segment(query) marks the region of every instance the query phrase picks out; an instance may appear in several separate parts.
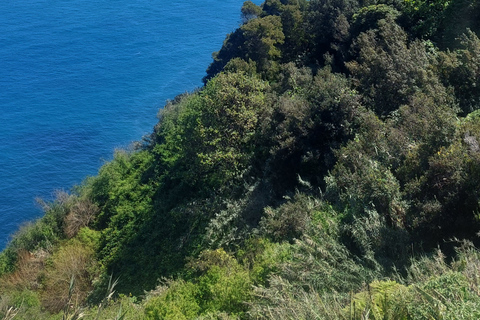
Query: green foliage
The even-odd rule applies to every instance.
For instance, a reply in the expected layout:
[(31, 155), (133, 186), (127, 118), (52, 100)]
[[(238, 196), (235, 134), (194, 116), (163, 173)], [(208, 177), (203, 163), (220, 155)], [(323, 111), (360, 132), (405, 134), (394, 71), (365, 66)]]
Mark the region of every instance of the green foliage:
[(396, 9), (391, 6), (384, 4), (380, 4), (376, 5), (372, 5), (362, 8), (356, 13), (352, 16), (353, 22), (351, 28), (351, 33), (353, 37), (358, 36), (361, 32), (365, 32), (372, 29), (377, 29), (381, 26), (382, 22), (380, 21), (384, 20), (392, 22), (396, 20), (400, 14)]
[(28, 223), (18, 231), (17, 235), (14, 235), (10, 245), (16, 250), (24, 249), (30, 251), (34, 251), (40, 249), (49, 249), (59, 240), (63, 238), (63, 230), (64, 220), (71, 204), (69, 195), (63, 192), (59, 192), (57, 195), (57, 199), (51, 204), (44, 204), (45, 215), (38, 220), (32, 223)]
[(416, 296), (414, 301), (408, 305), (409, 312), (413, 319), (423, 319), (427, 318), (446, 319), (458, 318), (466, 316), (471, 317), (477, 317), (480, 313), (480, 308), (478, 295), (474, 294), (470, 289), (470, 285), (465, 276), (459, 273), (453, 272), (448, 272), (444, 274), (431, 279), (416, 289), (419, 294)]
[(244, 23), (245, 23), (252, 19), (256, 18), (261, 15), (262, 11), (261, 7), (254, 4), (254, 3), (249, 0), (248, 0), (243, 3), (243, 5), (241, 9), (242, 19)]
[(291, 259), (292, 255), (291, 245), (285, 242), (279, 243), (272, 242), (264, 238), (254, 238), (247, 240), (243, 248), (238, 250), (237, 254), (241, 263), (249, 268), (250, 277), (255, 285), (268, 286), (269, 282), (271, 276), (280, 271), (281, 265)]
[(307, 28), (307, 34), (310, 34), (312, 38), (310, 41), (309, 49), (311, 50), (311, 60), (322, 63), (326, 53), (333, 55), (334, 59), (334, 66), (340, 70), (345, 70), (344, 62), (348, 54), (348, 48), (350, 40), (350, 33), (351, 17), (361, 6), (358, 0), (343, 0), (339, 1), (327, 0), (316, 0), (310, 1), (309, 8), (306, 15), (308, 23)]
[[(390, 280), (376, 280), (365, 285), (358, 291), (341, 293), (333, 291), (326, 294), (310, 286), (298, 287), (284, 278), (272, 277), (270, 288), (256, 288), (255, 293), (257, 297), (250, 311), (251, 316), (256, 319), (291, 319), (295, 318), (308, 319), (446, 319), (468, 319), (477, 315), (479, 306), (478, 289), (478, 284), (474, 278), (478, 273), (478, 253), (472, 246), (467, 244), (459, 249), (460, 259), (448, 265), (441, 256), (425, 257), (420, 260), (413, 261), (409, 269), (416, 274), (415, 278), (409, 278), (408, 283), (403, 284)], [(400, 281), (405, 282), (406, 279), (399, 277)]]
[[(303, 231), (284, 255), (289, 259), (277, 258), (281, 262), (276, 273), (293, 285), (297, 285), (301, 287), (311, 287), (320, 292), (336, 291), (345, 292), (359, 288), (362, 284), (380, 270), (377, 264), (368, 259), (359, 259), (353, 255), (341, 241), (342, 231), (339, 224), (342, 218), (332, 207), (317, 199), (300, 195), (290, 202), (282, 206), (278, 213), (281, 214), (284, 209), (297, 208), (297, 214), (304, 217), (303, 226)], [(267, 215), (262, 222), (268, 235), (272, 218)]]
[(14, 319), (17, 320), (28, 320), (35, 319), (33, 320), (54, 319), (61, 319), (61, 317), (53, 316), (41, 309), (38, 293), (25, 289), (27, 290), (7, 292), (7, 294), (3, 293), (0, 298), (0, 315), (1, 319), (8, 320)]
[(280, 49), (282, 53), (281, 60), (285, 62), (298, 62), (304, 60), (308, 46), (308, 34), (305, 15), (308, 4), (306, 0), (298, 1), (275, 1), (265, 1), (263, 8), (265, 15), (273, 15), (281, 17), (282, 31), (285, 37)]
[(268, 110), (269, 106), (266, 96), (269, 85), (255, 77), (248, 76), (243, 73), (224, 73), (211, 80), (200, 94), (184, 99), (181, 105), (165, 112), (157, 131), (159, 144), (154, 148), (163, 163), (171, 168), (169, 172), (170, 176), (179, 179), (179, 184), (188, 184), (188, 188), (218, 188), (234, 177), (241, 175), (246, 168), (253, 151), (255, 135), (259, 120)]
[(227, 63), (234, 58), (240, 58), (246, 61), (251, 60), (256, 63), (258, 71), (263, 72), (274, 78), (275, 61), (281, 57), (281, 51), (279, 47), (284, 43), (285, 36), (282, 30), (282, 22), (280, 17), (276, 16), (267, 16), (249, 20), (233, 33), (228, 36), (221, 50), (213, 55), (214, 61), (207, 70), (207, 75), (204, 80), (209, 80), (222, 71)]
[(15, 264), (17, 260), (18, 253), (12, 248), (10, 247), (6, 247), (0, 254), (0, 275), (5, 275), (5, 274), (13, 272), (15, 268)]
[(65, 219), (76, 200), (75, 196), (67, 194), (66, 192), (58, 191), (56, 195), (56, 199), (51, 203), (47, 203), (41, 200), (38, 200), (45, 212), (44, 216), (33, 222), (29, 222), (25, 224), (13, 235), (11, 240), (8, 244), (6, 249), (0, 254), (0, 275), (14, 271), (18, 255), (22, 252), (51, 251), (54, 246), (61, 240), (65, 238), (64, 229)]
[(37, 293), (27, 289), (26, 289), (22, 291), (12, 292), (10, 299), (10, 304), (16, 308), (21, 308), (22, 306), (26, 308), (32, 308), (39, 307), (40, 305), (40, 301), (39, 297)]
[(163, 319), (191, 319), (198, 315), (200, 308), (196, 299), (198, 295), (198, 289), (195, 284), (188, 282), (178, 281), (176, 282), (171, 282), (169, 287), (163, 295), (149, 299), (149, 300), (145, 308), (145, 313), (146, 319), (158, 320)]
[(87, 227), (81, 229), (80, 230), (76, 237), (79, 241), (87, 247), (91, 248), (95, 250), (99, 247), (98, 246), (100, 239), (101, 235), (99, 231), (93, 230)]
[(390, 123), (397, 130), (392, 145), (395, 146), (394, 152), (399, 155), (398, 162), (394, 164), (398, 178), (402, 182), (412, 181), (428, 169), (428, 158), (442, 147), (449, 145), (453, 139), (456, 129), (456, 109), (446, 104), (438, 104), (432, 97), (419, 92), (412, 97), (409, 104), (401, 107)]
[(480, 28), (479, 20), (480, 14), (480, 7), (477, 1), (465, 0), (450, 1), (442, 0), (408, 0), (403, 3), (404, 25), (407, 27), (414, 37), (425, 38), (431, 39), (442, 48), (456, 49), (460, 46), (460, 41), (459, 37), (469, 29), (479, 32)]
[(266, 127), (264, 136), (271, 137), (264, 145), (271, 145), (270, 156), (268, 160), (268, 175), (272, 182), (272, 189), (281, 196), (299, 182), (299, 175), (303, 180), (324, 188), (324, 175), (333, 167), (335, 160), (334, 151), (353, 136), (354, 131), (358, 125), (357, 121), (364, 110), (360, 105), (358, 96), (355, 91), (351, 89), (349, 81), (342, 75), (333, 73), (327, 68), (321, 69), (313, 79), (307, 70), (295, 68), (292, 64), (285, 66), (284, 77), (281, 87), (286, 93), (277, 100), (271, 122)]
[[(151, 153), (144, 151), (130, 155), (118, 154), (111, 165), (103, 168), (97, 181), (92, 182), (94, 192), (107, 185), (110, 191), (98, 219), (98, 223), (107, 223), (107, 227), (102, 230), (100, 252), (106, 273), (114, 271), (124, 278), (119, 287), (120, 292), (138, 292), (147, 287), (151, 288), (157, 277), (167, 275), (181, 267), (184, 258), (192, 253), (200, 243), (207, 223), (218, 211), (224, 208), (222, 201), (200, 199), (213, 188), (225, 193), (232, 180), (240, 178), (246, 169), (252, 154), (257, 123), (267, 106), (264, 93), (268, 88), (261, 80), (241, 74), (221, 74), (210, 82), (200, 95), (187, 97), (165, 110), (157, 129), (157, 143)], [(137, 272), (139, 267), (150, 271), (151, 278)], [(146, 176), (143, 170), (152, 170), (156, 175)], [(124, 171), (119, 176), (118, 166)], [(97, 201), (103, 200), (99, 195), (97, 191)]]
[(454, 52), (440, 53), (439, 58), (438, 66), (442, 79), (446, 86), (452, 86), (454, 90), (455, 96), (458, 102), (463, 115), (465, 115), (480, 108), (480, 90), (477, 85), (480, 79), (480, 41), (477, 35), (473, 32), (469, 30), (460, 37), (461, 41), (461, 49)]
[(469, 29), (478, 34), (480, 30), (480, 4), (474, 0), (458, 0), (454, 1), (449, 1), (448, 6), (444, 12), (444, 18), (442, 22), (440, 35), (437, 36), (439, 44), (443, 48), (455, 49), (459, 47), (462, 41), (462, 35), (466, 33)]
[(225, 65), (224, 70), (225, 72), (230, 73), (244, 73), (247, 75), (251, 76), (255, 76), (257, 73), (257, 64), (249, 58), (248, 62), (240, 58), (233, 58)]
[(190, 262), (187, 267), (196, 275), (195, 282), (186, 282), (181, 280), (173, 281), (167, 281), (163, 287), (157, 288), (158, 295), (149, 299), (146, 305), (145, 312), (147, 319), (191, 319), (200, 315), (207, 315), (211, 317), (215, 314), (223, 313), (228, 314), (242, 314), (246, 307), (245, 302), (249, 299), (251, 287), (247, 272), (229, 255), (223, 249), (212, 251), (203, 251), (199, 258)]
[[(480, 253), (469, 242), (447, 241), (454, 237), (475, 241), (480, 225), (480, 165), (479, 18), (479, 1), (469, 0), (447, 1), (267, 0), (260, 7), (247, 0), (242, 7), (243, 24), (228, 36), (207, 71), (204, 88), (177, 97), (163, 108), (153, 134), (131, 151), (116, 151), (114, 158), (70, 194), (60, 193), (55, 201), (43, 204), (46, 216), (20, 230), (0, 255), (0, 316), (22, 319), (48, 318), (133, 319), (434, 319), (472, 318), (480, 313)], [(112, 273), (121, 280), (112, 283)], [(431, 252), (439, 246), (443, 251)]]
[(384, 217), (390, 226), (402, 227), (405, 214), (405, 204), (402, 202), (399, 183), (387, 166), (390, 159), (389, 152), (390, 147), (386, 135), (387, 127), (373, 115), (365, 115), (363, 125), (364, 134), (359, 134), (343, 148), (338, 151), (338, 160), (333, 170), (327, 179), (327, 195), (334, 201), (340, 204), (341, 211), (347, 208), (354, 215), (360, 215), (369, 210), (375, 210)]
[(332, 295), (321, 295), (310, 287), (303, 289), (296, 286), (281, 277), (272, 277), (269, 288), (258, 287), (255, 291), (256, 299), (254, 304), (252, 304), (249, 314), (251, 318), (256, 319), (286, 320), (297, 319), (327, 319), (332, 320), (343, 319), (347, 319), (342, 312), (342, 303), (339, 301), (344, 301), (346, 296), (340, 294), (332, 293)]
[[(152, 160), (152, 155), (145, 151), (131, 154), (125, 151), (118, 150), (115, 154), (113, 160), (102, 167), (99, 172), (98, 176), (90, 181), (94, 202), (101, 203), (100, 212), (96, 220), (97, 227), (102, 229), (106, 227), (110, 220), (115, 220), (115, 224), (123, 224), (127, 223), (124, 215), (132, 215), (134, 211), (139, 209), (146, 211), (150, 205), (151, 187), (148, 183), (146, 173), (148, 173)], [(116, 211), (118, 214), (116, 219), (112, 219)], [(124, 217), (123, 222), (120, 217)]]
[(431, 38), (438, 35), (441, 31), (443, 22), (446, 16), (447, 9), (452, 1), (440, 0), (406, 0), (404, 3), (404, 14), (407, 20), (406, 24), (414, 35), (417, 37), (422, 37)]
[[(430, 245), (434, 245), (441, 239), (455, 237), (469, 237), (475, 233), (478, 227), (478, 220), (475, 213), (478, 209), (479, 200), (475, 185), (479, 173), (477, 149), (477, 142), (479, 138), (479, 126), (476, 117), (471, 117), (458, 127), (453, 140), (450, 145), (441, 148), (428, 159), (428, 169), (420, 176), (407, 185), (406, 191), (412, 199), (412, 205), (409, 214), (410, 223), (421, 233), (424, 240), (435, 241)], [(428, 229), (428, 238), (424, 235)], [(442, 226), (442, 228), (437, 228), (433, 226)]]
[(256, 61), (260, 70), (265, 70), (265, 68), (270, 67), (268, 63), (271, 60), (275, 60), (281, 56), (281, 52), (278, 46), (284, 43), (285, 37), (282, 28), (281, 18), (276, 16), (268, 16), (252, 20), (242, 26), (240, 29), (243, 33), (245, 40), (244, 44), (242, 46), (246, 58)]
[(387, 219), (388, 223), (392, 226), (402, 227), (405, 214), (405, 205), (401, 202), (400, 187), (398, 181), (389, 170), (376, 161), (367, 157), (361, 155), (357, 159), (358, 153), (349, 154), (348, 149), (343, 149), (343, 160), (337, 164), (328, 181), (327, 191), (332, 197), (337, 197), (344, 206), (349, 208), (353, 214), (361, 214), (369, 210), (376, 210)]
[(296, 238), (300, 238), (303, 234), (315, 207), (315, 203), (309, 199), (306, 199), (304, 195), (296, 195), (294, 201), (285, 203), (276, 210), (269, 207), (265, 208), (265, 215), (261, 225), (263, 228), (265, 233), (271, 237), (274, 241), (279, 242), (284, 241), (282, 240), (292, 241)]
[(100, 204), (100, 213), (96, 221), (97, 228), (102, 229), (99, 252), (103, 264), (110, 268), (124, 258), (123, 248), (139, 231), (144, 221), (152, 214), (152, 200), (154, 189), (148, 175), (152, 162), (153, 156), (146, 151), (129, 154), (119, 150), (112, 161), (101, 168), (98, 177), (91, 181), (95, 201)]
[(374, 281), (368, 285), (367, 291), (363, 291), (354, 295), (350, 303), (352, 305), (344, 311), (351, 319), (407, 319), (408, 317), (407, 308), (405, 298), (408, 289), (404, 286), (393, 281)]
[(58, 249), (50, 258), (47, 262), (47, 266), (43, 275), (42, 304), (45, 308), (53, 313), (55, 313), (65, 308), (74, 308), (85, 301), (88, 295), (93, 288), (93, 280), (99, 273), (99, 267), (97, 262), (94, 257), (94, 248), (88, 247), (76, 239), (72, 239)]
[(425, 44), (418, 40), (410, 43), (406, 40), (409, 35), (388, 16), (378, 22), (378, 29), (372, 29), (361, 33), (354, 42), (354, 47), (358, 54), (358, 58), (346, 65), (357, 81), (358, 88), (366, 99), (367, 106), (371, 107), (379, 116), (386, 116), (397, 109), (400, 105), (408, 103), (410, 97), (418, 91), (424, 91), (428, 92), (435, 83), (436, 77), (428, 72), (429, 58), (425, 49)]
[[(117, 320), (125, 319), (132, 320), (137, 320), (146, 319), (143, 313), (145, 306), (141, 305), (137, 303), (135, 298), (126, 296), (121, 294), (117, 299), (108, 303), (98, 314), (98, 306), (93, 307), (89, 308), (88, 312), (84, 312), (84, 317), (81, 319), (94, 320), (110, 320), (114, 319)], [(123, 315), (123, 318), (120, 317)]]
[(349, 219), (349, 223), (344, 226), (343, 235), (345, 241), (353, 252), (359, 255), (370, 265), (374, 268), (382, 267), (389, 269), (395, 266), (401, 266), (405, 265), (410, 254), (408, 246), (410, 242), (410, 236), (405, 229), (388, 225), (385, 218), (379, 214), (374, 210), (370, 210), (361, 215), (355, 215)]
[(252, 288), (247, 271), (242, 268), (234, 258), (221, 249), (213, 251), (204, 251), (197, 260), (189, 263), (189, 268), (201, 276), (198, 277), (197, 283), (200, 293), (199, 297), (202, 308), (205, 312), (217, 311), (221, 311), (233, 314), (241, 314), (246, 311), (246, 306), (245, 302), (249, 300)]
[(204, 83), (205, 83), (212, 78), (222, 71), (227, 63), (231, 60), (235, 58), (240, 58), (244, 60), (248, 60), (242, 54), (240, 49), (245, 40), (243, 33), (241, 29), (236, 29), (235, 31), (228, 35), (224, 41), (222, 48), (217, 52), (212, 53), (213, 61), (208, 67), (206, 71), (207, 75), (203, 79)]

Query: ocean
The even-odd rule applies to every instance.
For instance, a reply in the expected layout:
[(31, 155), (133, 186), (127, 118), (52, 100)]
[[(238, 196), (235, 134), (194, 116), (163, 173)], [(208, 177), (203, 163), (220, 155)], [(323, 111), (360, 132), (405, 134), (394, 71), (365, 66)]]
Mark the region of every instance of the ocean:
[(127, 148), (150, 132), (157, 121), (156, 114), (165, 102), (179, 94), (192, 91), (202, 85), (201, 80), (212, 58), (211, 53), (220, 49), (225, 36), (240, 25), (240, 9), (244, 0), (167, 1), (163, 0), (96, 1), (80, 0), (15, 0), (0, 3), (0, 249), (4, 248), (13, 233), (24, 223), (40, 217), (42, 212), (35, 199), (52, 200), (55, 190), (69, 190), (89, 175), (95, 175), (102, 164), (112, 158), (115, 148)]

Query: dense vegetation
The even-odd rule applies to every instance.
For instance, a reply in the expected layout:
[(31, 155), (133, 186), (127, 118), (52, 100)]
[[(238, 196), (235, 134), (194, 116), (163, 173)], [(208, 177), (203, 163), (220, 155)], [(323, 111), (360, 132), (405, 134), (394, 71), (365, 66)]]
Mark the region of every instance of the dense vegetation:
[(54, 203), (44, 203), (44, 217), (21, 228), (0, 256), (0, 315), (5, 319), (302, 319), (475, 319), (480, 317), (480, 252), (477, 248), (480, 219), (480, 4), (477, 0), (310, 0), (266, 0), (260, 7), (247, 0), (241, 9), (243, 24), (227, 38), (208, 69), (203, 89), (176, 97), (161, 110), (154, 132), (127, 151), (120, 151), (93, 176), (68, 193), (60, 191)]

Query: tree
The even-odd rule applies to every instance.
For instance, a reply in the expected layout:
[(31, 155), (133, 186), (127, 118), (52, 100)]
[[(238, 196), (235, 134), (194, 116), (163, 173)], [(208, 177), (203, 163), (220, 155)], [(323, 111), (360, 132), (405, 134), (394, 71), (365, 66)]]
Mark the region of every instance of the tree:
[(243, 23), (247, 23), (250, 20), (259, 17), (262, 13), (262, 8), (259, 6), (255, 5), (252, 1), (248, 0), (246, 1), (245, 1), (241, 9), (241, 11), (242, 19)]
[(437, 67), (445, 85), (453, 87), (455, 96), (459, 104), (463, 116), (480, 108), (480, 40), (474, 32), (469, 30), (461, 38), (461, 42), (462, 48), (453, 52), (440, 52)]
[(242, 48), (246, 59), (251, 59), (256, 62), (261, 71), (269, 67), (268, 62), (280, 58), (281, 54), (279, 46), (284, 43), (285, 37), (282, 28), (281, 18), (277, 16), (268, 16), (252, 20), (245, 24), (239, 29), (243, 32), (244, 42)]
[(263, 113), (267, 111), (269, 106), (265, 96), (269, 88), (268, 84), (254, 76), (247, 75), (243, 72), (237, 73), (222, 73), (209, 81), (201, 93), (187, 97), (181, 101), (179, 106), (173, 106), (166, 110), (157, 130), (157, 139), (160, 143), (156, 148), (160, 161), (169, 167), (170, 177), (175, 177), (175, 184), (186, 184), (190, 188), (197, 187), (205, 190), (209, 188), (220, 188), (229, 180), (239, 175), (246, 169), (253, 150), (253, 143), (258, 123)]
[(344, 63), (348, 48), (350, 23), (352, 15), (357, 11), (360, 6), (359, 0), (312, 0), (310, 2), (306, 19), (308, 23), (307, 34), (311, 35), (310, 46), (311, 46), (310, 59), (314, 62), (324, 63), (323, 58), (326, 53), (333, 55), (335, 67), (343, 71), (345, 70)]
[(359, 90), (364, 96), (366, 105), (374, 110), (378, 115), (383, 117), (398, 109), (402, 104), (407, 104), (414, 93), (418, 91), (431, 92), (433, 87), (437, 84), (438, 80), (429, 70), (429, 57), (426, 51), (424, 43), (418, 40), (409, 43), (405, 31), (392, 20), (389, 18), (378, 21), (378, 29), (371, 29), (365, 32), (361, 32), (354, 42), (353, 47), (358, 53), (358, 57), (354, 60), (347, 63), (348, 68), (354, 77)]

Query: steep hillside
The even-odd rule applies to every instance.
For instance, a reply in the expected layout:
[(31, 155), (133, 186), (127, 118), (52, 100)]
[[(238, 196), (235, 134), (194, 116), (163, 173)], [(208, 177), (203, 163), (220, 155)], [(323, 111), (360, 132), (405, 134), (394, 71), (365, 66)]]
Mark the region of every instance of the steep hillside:
[(475, 319), (480, 315), (480, 254), (477, 248), (480, 225), (480, 39), (480, 2), (472, 0), (445, 1), (267, 0), (260, 7), (247, 0), (241, 9), (243, 25), (227, 37), (208, 69), (204, 87), (195, 92), (177, 96), (162, 109), (153, 133), (126, 151), (116, 151), (114, 159), (69, 193), (59, 193), (56, 202), (43, 204), (46, 216), (20, 229), (0, 256), (0, 313), (6, 319), (236, 319)]

